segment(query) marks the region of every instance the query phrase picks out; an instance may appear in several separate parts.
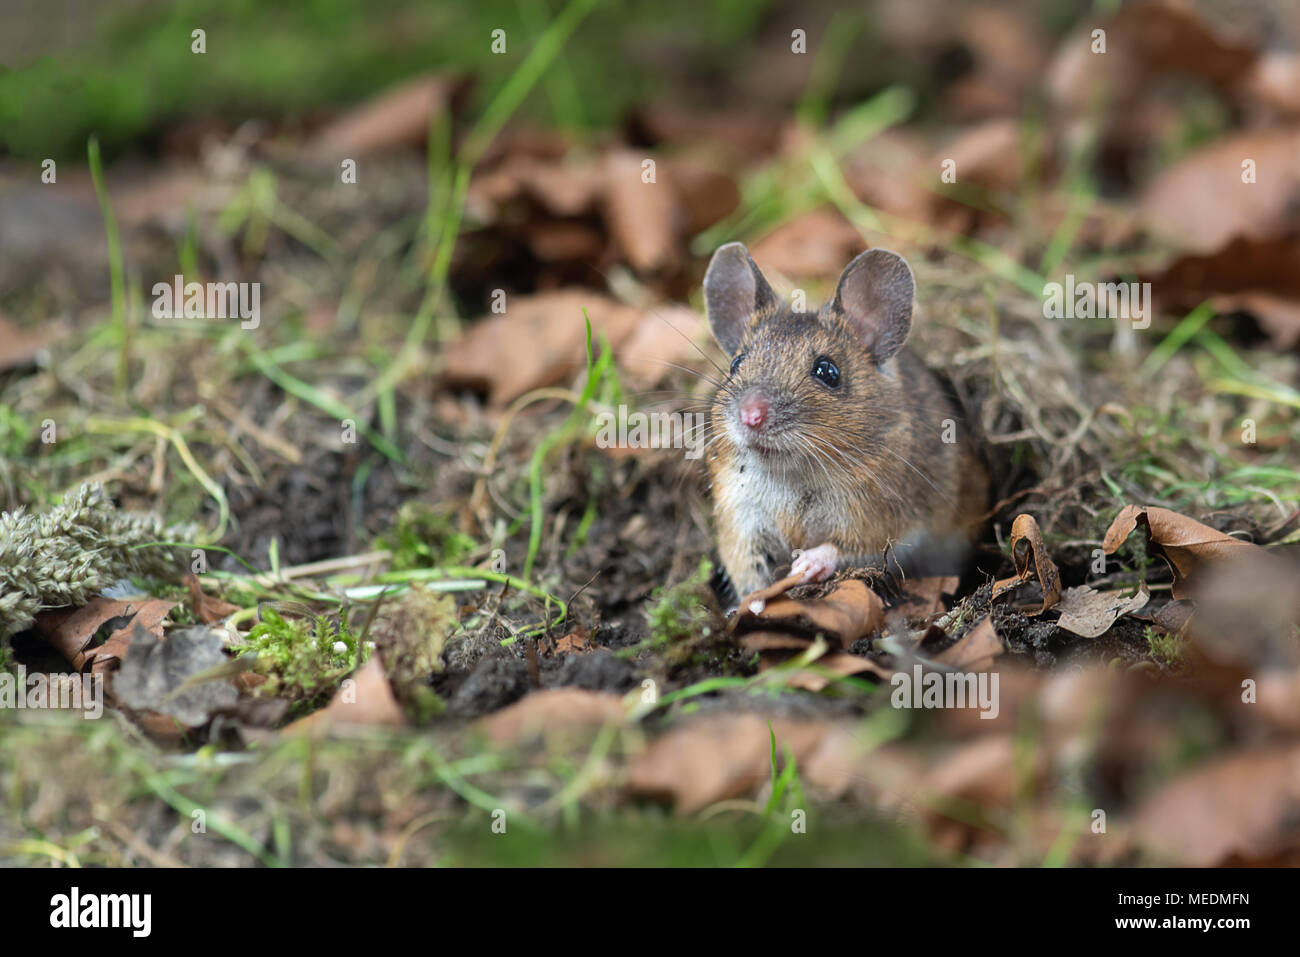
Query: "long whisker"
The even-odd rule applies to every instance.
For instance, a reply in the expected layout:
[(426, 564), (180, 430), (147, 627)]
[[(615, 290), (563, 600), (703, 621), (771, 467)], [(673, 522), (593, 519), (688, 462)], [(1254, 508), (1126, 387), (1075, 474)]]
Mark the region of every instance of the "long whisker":
[[(719, 389), (725, 388), (725, 382), (717, 380), (712, 377), (683, 365), (665, 360), (659, 360), (665, 365), (680, 370), (697, 377)], [(722, 373), (725, 378), (727, 373)]]
[[(931, 489), (949, 504), (953, 504), (952, 499), (924, 472), (904, 456), (884, 443), (879, 443), (876, 447), (898, 459), (929, 485)], [(869, 454), (854, 445), (855, 450), (864, 455)]]
[[(906, 509), (906, 500), (892, 484), (883, 481), (878, 473), (867, 464), (868, 454), (854, 443), (841, 440), (839, 449), (833, 451), (828, 448), (824, 449), (839, 470), (849, 479), (855, 478), (855, 469), (864, 470), (880, 492), (893, 498), (901, 509)], [(845, 448), (860, 454), (861, 458), (852, 463), (845, 462), (842, 453)], [(820, 438), (819, 442), (829, 441)]]
[(806, 464), (811, 465), (815, 464), (823, 473), (826, 479), (827, 487), (834, 490), (837, 486), (821, 457), (815, 454), (816, 450), (812, 443), (806, 436), (796, 434), (792, 437), (796, 440), (796, 450)]
[[(659, 309), (655, 307), (648, 307), (645, 311), (649, 312), (665, 324), (680, 336), (698, 352), (702, 358), (715, 368), (718, 373), (724, 377), (728, 374), (695, 343), (693, 339), (669, 322)], [(587, 267), (605, 279), (607, 284), (612, 284), (611, 277), (602, 270), (588, 262)]]

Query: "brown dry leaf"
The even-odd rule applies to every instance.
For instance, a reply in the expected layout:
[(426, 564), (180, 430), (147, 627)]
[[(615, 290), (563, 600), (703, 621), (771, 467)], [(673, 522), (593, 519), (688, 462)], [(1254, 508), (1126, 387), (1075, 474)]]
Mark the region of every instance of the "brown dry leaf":
[(179, 742), (190, 734), (190, 730), (173, 716), (157, 712), (142, 712), (131, 716), (134, 723), (151, 739), (158, 742)]
[(605, 239), (598, 230), (584, 223), (560, 220), (530, 222), (523, 231), (530, 251), (541, 263), (561, 263), (582, 260), (590, 261), (597, 258), (605, 246)]
[(739, 191), (732, 176), (713, 164), (686, 156), (657, 160), (655, 183), (642, 180), (644, 156), (618, 149), (596, 159), (506, 154), (498, 164), (483, 168), (471, 181), (466, 203), (475, 219), (497, 223), (507, 205), (525, 197), (540, 214), (521, 218), (513, 212), (510, 219), (538, 261), (553, 263), (601, 260), (608, 245), (605, 233), (588, 215), (599, 209), (615, 244), (638, 273), (674, 270), (683, 265), (683, 239), (727, 216), (739, 204)]
[(1133, 831), (1148, 847), (1182, 864), (1201, 867), (1240, 864), (1296, 863), (1300, 856), (1300, 833), (1295, 826), (1295, 810), (1300, 804), (1300, 749), (1293, 745), (1283, 749), (1236, 753), (1212, 760), (1172, 780), (1150, 795), (1136, 812)]
[(1224, 561), (1246, 559), (1266, 553), (1256, 545), (1234, 538), (1181, 514), (1164, 508), (1128, 505), (1121, 510), (1106, 532), (1102, 546), (1104, 554), (1113, 554), (1140, 524), (1146, 532), (1150, 543), (1169, 562), (1174, 578), (1172, 593), (1175, 598), (1191, 597), (1192, 588), (1190, 580), (1202, 566)]
[(994, 628), (990, 617), (986, 617), (972, 628), (957, 642), (935, 657), (936, 662), (950, 666), (961, 671), (988, 671), (992, 666), (994, 659), (1004, 651), (1003, 643)]
[[(829, 654), (817, 659), (809, 669), (797, 671), (786, 679), (787, 686), (801, 689), (816, 693), (822, 691), (832, 683), (834, 676), (846, 677), (867, 673), (873, 674), (885, 681), (889, 681), (893, 675), (893, 670), (885, 667), (866, 657), (841, 652)], [(749, 645), (747, 639), (743, 644), (748, 651)]]
[(1237, 237), (1223, 247), (1206, 255), (1179, 256), (1159, 272), (1140, 276), (1151, 283), (1153, 296), (1166, 308), (1191, 308), (1208, 299), (1220, 314), (1240, 310), (1252, 313), (1279, 349), (1292, 349), (1300, 338), (1300, 237), (1292, 235), (1261, 239)]
[(1061, 746), (1075, 737), (1106, 733), (1107, 724), (1112, 722), (1113, 715), (1124, 716), (1138, 694), (1139, 687), (1133, 674), (1100, 667), (1080, 667), (1037, 674), (1033, 694), (1035, 709), (1039, 713), (1044, 740), (1054, 747)]
[[(805, 755), (798, 769), (801, 779), (820, 793), (836, 799), (851, 791), (865, 798), (873, 806), (890, 811), (906, 807), (924, 768), (914, 752), (905, 746), (874, 744), (851, 725), (837, 725), (824, 734), (811, 753)], [(784, 727), (774, 722), (780, 748)]]
[(1119, 45), (1142, 66), (1148, 74), (1190, 74), (1222, 86), (1230, 84), (1247, 74), (1256, 61), (1257, 53), (1248, 43), (1201, 19), (1195, 10), (1173, 0), (1148, 0), (1140, 3), (1126, 5), (1117, 12), (1110, 25), (1111, 40)]
[[(988, 77), (991, 84), (1004, 88), (1008, 94), (1022, 94), (1027, 88), (1039, 84), (1049, 58), (1049, 50), (1039, 22), (1036, 18), (1024, 16), (1013, 8), (988, 5), (962, 9), (961, 36), (976, 56), (978, 69)], [(1018, 112), (1019, 101), (1014, 106)]]
[[(1240, 236), (1264, 241), (1300, 227), (1300, 214), (1294, 202), (1300, 194), (1300, 130), (1292, 129), (1247, 130), (1212, 142), (1161, 172), (1144, 189), (1139, 200), (1140, 214), (1148, 227), (1190, 252), (1210, 254)], [(1243, 164), (1248, 159), (1256, 166), (1255, 182), (1243, 182)]]
[(497, 745), (518, 744), (554, 731), (570, 731), (597, 727), (609, 723), (621, 723), (627, 719), (628, 711), (622, 697), (616, 694), (576, 688), (560, 688), (533, 692), (511, 705), (481, 720), (477, 726)]
[[(97, 596), (79, 609), (58, 609), (40, 613), (36, 619), (37, 626), (51, 646), (77, 671), (91, 670), (102, 673), (115, 667), (126, 657), (133, 628), (137, 625), (161, 638), (163, 633), (162, 626), (169, 612), (179, 602), (157, 598), (135, 601), (125, 601)], [(87, 647), (104, 624), (122, 618), (125, 624), (115, 630), (103, 644), (94, 648)]]
[[(911, 130), (894, 128), (877, 135), (849, 153), (842, 164), (845, 179), (856, 196), (866, 204), (903, 219), (923, 223), (933, 214), (936, 197), (933, 189), (937, 184), (939, 168), (929, 165), (934, 151), (931, 143)], [(829, 274), (834, 277), (842, 267), (842, 263)], [(892, 249), (899, 239), (890, 239)]]
[(957, 184), (976, 184), (992, 190), (1010, 190), (1020, 184), (1026, 160), (1021, 123), (1016, 117), (1005, 117), (988, 120), (963, 131), (939, 150), (931, 160), (931, 167), (937, 170), (941, 168), (940, 164), (949, 159), (954, 161)]
[[(694, 719), (661, 735), (629, 763), (626, 786), (633, 796), (671, 799), (679, 813), (691, 814), (721, 800), (740, 797), (755, 791), (771, 776), (771, 734), (775, 735), (779, 756), (789, 747), (803, 775), (817, 762), (815, 757), (829, 737), (842, 729), (835, 725), (803, 721), (773, 720), (769, 731), (768, 721), (756, 714), (727, 714)], [(805, 780), (816, 785), (827, 773), (842, 774), (843, 767), (821, 768), (815, 781), (811, 774)]]
[(679, 264), (682, 251), (675, 236), (675, 219), (677, 208), (677, 193), (657, 171), (655, 182), (643, 182), (643, 162), (650, 157), (628, 150), (610, 151), (605, 160), (605, 217), (614, 241), (635, 271), (642, 274), (654, 273)]
[[(766, 670), (816, 648), (822, 653), (812, 667), (792, 673), (786, 680), (790, 686), (816, 692), (828, 686), (836, 675), (846, 676), (869, 672), (888, 680), (892, 671), (867, 658), (841, 652), (856, 640), (879, 629), (884, 624), (883, 603), (862, 581), (844, 580), (833, 584), (828, 592), (819, 597), (799, 600), (784, 597), (785, 591), (801, 583), (800, 576), (791, 576), (743, 598), (738, 613), (728, 622), (746, 654), (759, 654), (759, 670)], [(819, 637), (827, 643), (818, 644)]]
[(1003, 835), (980, 825), (979, 814), (991, 817), (1014, 804), (1023, 771), (1017, 766), (1014, 734), (985, 734), (963, 744), (940, 762), (923, 778), (920, 788), (924, 820), (934, 842), (952, 852), (967, 852), (976, 846), (1000, 843)]
[(666, 163), (666, 175), (675, 192), (679, 207), (684, 214), (684, 226), (687, 235), (694, 235), (730, 215), (740, 203), (741, 194), (733, 176), (716, 166), (686, 157), (676, 157)]
[(1039, 710), (1042, 685), (1049, 675), (1027, 664), (1018, 664), (1016, 659), (1000, 662), (998, 669), (997, 717), (989, 717), (990, 713), (978, 708), (946, 708), (936, 712), (936, 720), (941, 723), (945, 740), (1001, 732), (1013, 732), (1022, 725), (1028, 709)]
[(944, 611), (944, 596), (956, 593), (960, 579), (956, 576), (932, 576), (907, 579), (903, 584), (904, 593), (901, 601), (886, 611), (886, 622), (900, 620), (907, 623), (928, 621)]
[(555, 642), (555, 653), (576, 654), (586, 654), (595, 650), (595, 646), (591, 643), (589, 634), (583, 629), (568, 633)]
[(776, 273), (793, 278), (834, 278), (853, 257), (863, 250), (864, 244), (861, 234), (836, 209), (824, 207), (787, 220), (760, 239), (750, 251), (755, 261), (766, 273)]
[(326, 707), (290, 724), (283, 729), (284, 733), (308, 732), (317, 734), (348, 726), (384, 726), (397, 727), (405, 724), (405, 718), (389, 683), (379, 653), (375, 652), (371, 657), (352, 677), (346, 681)]
[(0, 312), (0, 371), (16, 368), (30, 364), (47, 344), (44, 336), (19, 328)]
[(240, 609), (239, 606), (214, 598), (206, 596), (197, 577), (192, 573), (187, 575), (186, 583), (190, 594), (191, 606), (197, 619), (206, 624), (212, 624), (222, 620)]
[[(812, 644), (806, 637), (781, 632), (755, 631), (747, 633), (741, 637), (740, 644), (746, 654), (788, 651), (795, 652), (807, 650)], [(775, 661), (784, 660), (785, 656), (774, 656)]]
[[(788, 590), (802, 584), (801, 576), (793, 575), (742, 598), (738, 610), (727, 626), (739, 637), (741, 646), (747, 654), (758, 653), (760, 670), (766, 670), (814, 648), (820, 648), (823, 654), (813, 670), (801, 671), (790, 676), (791, 686), (818, 692), (832, 681), (823, 671), (846, 675), (870, 672), (886, 678), (892, 673), (875, 662), (858, 656), (838, 653), (856, 640), (879, 629), (884, 624), (883, 601), (860, 580), (844, 580), (834, 583), (819, 597), (797, 600), (784, 597)], [(828, 643), (817, 645), (818, 638)], [(831, 655), (823, 655), (829, 646)]]
[(340, 116), (316, 132), (304, 147), (307, 152), (350, 158), (408, 148), (420, 149), (426, 145), (431, 118), (451, 108), (469, 86), (464, 79), (446, 74), (436, 74), (418, 77), (384, 91)]
[(1178, 305), (1193, 305), (1213, 295), (1267, 291), (1285, 299), (1300, 300), (1300, 241), (1291, 236), (1262, 239), (1237, 237), (1223, 247), (1207, 255), (1188, 255), (1177, 258), (1159, 272), (1142, 276), (1143, 281), (1151, 281), (1153, 295), (1163, 302)]
[(501, 164), (489, 172), (477, 177), (471, 182), (470, 191), (473, 196), (489, 199), (498, 206), (520, 195), (527, 195), (553, 215), (570, 217), (585, 214), (593, 209), (604, 191), (604, 168), (594, 163), (581, 161), (575, 162), (549, 161), (526, 155), (510, 155)]
[(1043, 597), (1041, 607), (1025, 614), (1037, 615), (1054, 606), (1060, 600), (1061, 588), (1059, 572), (1048, 552), (1036, 519), (1027, 513), (1020, 513), (1013, 522), (1010, 541), (1013, 561), (1017, 572), (1016, 576), (995, 582), (993, 592), (995, 598), (1016, 584), (1035, 578), (1041, 587)]
[[(1055, 105), (1077, 115), (1094, 108), (1102, 91), (1110, 91), (1112, 109), (1118, 112), (1155, 86), (1150, 81), (1165, 75), (1195, 76), (1224, 89), (1244, 80), (1254, 68), (1258, 53), (1249, 45), (1202, 21), (1197, 12), (1171, 0), (1145, 0), (1125, 5), (1107, 22), (1086, 21), (1060, 47), (1046, 76), (1046, 86)], [(1106, 53), (1092, 53), (1092, 30), (1105, 29)]]
[(486, 391), (492, 404), (498, 408), (537, 388), (560, 384), (586, 365), (584, 307), (591, 320), (593, 339), (602, 332), (616, 350), (627, 340), (643, 317), (640, 311), (588, 290), (569, 289), (508, 298), (506, 314), (485, 316), (474, 323), (463, 337), (448, 348), (442, 377), (448, 386)]
[(546, 160), (558, 160), (566, 156), (571, 147), (571, 139), (563, 131), (520, 123), (506, 125), (486, 148), (480, 161), (480, 167), (489, 168), (513, 156), (528, 156)]
[(635, 108), (630, 118), (634, 131), (644, 134), (640, 138), (649, 142), (674, 144), (694, 148), (705, 142), (725, 151), (724, 158), (731, 162), (755, 163), (775, 151), (780, 143), (781, 121), (769, 111), (757, 109), (745, 113), (735, 109), (712, 112), (700, 112), (684, 109), (679, 104), (664, 102)]
[(912, 750), (892, 745), (876, 745), (852, 722), (827, 723), (779, 718), (768, 720), (757, 714), (747, 713), (701, 716), (686, 721), (656, 739), (630, 762), (625, 786), (632, 796), (672, 800), (678, 813), (694, 813), (719, 801), (755, 794), (771, 777), (771, 736), (775, 736), (779, 762), (789, 749), (796, 762), (802, 783), (831, 800), (852, 791), (879, 807), (895, 811), (909, 806), (925, 767)]
[(1020, 112), (1024, 91), (1039, 80), (1047, 61), (1047, 51), (1035, 18), (1023, 16), (1010, 7), (976, 6), (961, 9), (955, 28), (955, 38), (973, 61), (971, 69), (944, 90), (946, 109), (956, 117), (1003, 115)]
[(959, 799), (972, 802), (983, 808), (1008, 807), (1014, 799), (1017, 781), (1014, 736), (1009, 734), (989, 734), (964, 744), (935, 767), (924, 779), (923, 788), (933, 803), (947, 799)]
[(1101, 636), (1122, 616), (1132, 614), (1144, 607), (1150, 598), (1149, 593), (1143, 585), (1135, 595), (1123, 596), (1116, 592), (1100, 592), (1084, 585), (1065, 589), (1057, 609), (1061, 614), (1057, 626), (1076, 635), (1089, 638)]
[(761, 614), (768, 601), (784, 594), (789, 590), (802, 584), (802, 575), (790, 575), (766, 587), (741, 598), (739, 604), (739, 608), (746, 609), (755, 615)]
[(833, 648), (845, 649), (855, 641), (879, 629), (884, 621), (882, 601), (866, 584), (857, 580), (849, 579), (837, 582), (823, 597), (799, 600), (780, 597), (766, 599), (760, 611), (753, 611), (755, 600), (771, 589), (757, 592), (743, 600), (738, 613), (730, 624), (739, 636), (751, 631), (782, 632), (811, 640), (820, 634)]
[(1300, 344), (1300, 300), (1285, 299), (1265, 292), (1251, 292), (1233, 296), (1216, 296), (1211, 299), (1211, 304), (1219, 315), (1239, 311), (1249, 313), (1254, 317), (1263, 331), (1279, 351), (1291, 350)]
[(523, 191), (556, 216), (580, 216), (594, 209), (604, 190), (604, 179), (602, 166), (587, 161), (548, 163), (531, 156), (511, 156), (499, 167), (505, 175), (514, 177)]
[(674, 367), (702, 361), (699, 343), (707, 326), (702, 317), (690, 307), (678, 305), (668, 305), (658, 308), (650, 309), (618, 351), (619, 365), (625, 370), (627, 381), (638, 390), (649, 390), (675, 371)]

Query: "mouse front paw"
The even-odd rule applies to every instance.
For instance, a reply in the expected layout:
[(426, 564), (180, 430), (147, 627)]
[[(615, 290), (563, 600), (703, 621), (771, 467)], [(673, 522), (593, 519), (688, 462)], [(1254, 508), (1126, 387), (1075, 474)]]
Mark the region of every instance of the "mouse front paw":
[(811, 549), (797, 550), (793, 553), (793, 562), (790, 574), (800, 576), (803, 583), (823, 582), (835, 572), (839, 559), (838, 549), (829, 542)]

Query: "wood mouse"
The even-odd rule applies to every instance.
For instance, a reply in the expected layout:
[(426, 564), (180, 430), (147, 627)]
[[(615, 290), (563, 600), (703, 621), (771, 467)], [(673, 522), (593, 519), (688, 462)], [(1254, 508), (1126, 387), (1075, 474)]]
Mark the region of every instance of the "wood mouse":
[(910, 331), (915, 285), (910, 265), (895, 252), (877, 248), (859, 254), (842, 272), (834, 298), (815, 313), (798, 313), (777, 297), (742, 243), (729, 243), (714, 252), (703, 283), (712, 334), (731, 359), (730, 369), (712, 400), (707, 458), (711, 478), (719, 556), (738, 598), (773, 582), (787, 560), (805, 582), (822, 581), (839, 569), (880, 563), (888, 548), (892, 567), (914, 575), (959, 574), (967, 562), (987, 504), (989, 478), (965, 415), (950, 386), (903, 345)]

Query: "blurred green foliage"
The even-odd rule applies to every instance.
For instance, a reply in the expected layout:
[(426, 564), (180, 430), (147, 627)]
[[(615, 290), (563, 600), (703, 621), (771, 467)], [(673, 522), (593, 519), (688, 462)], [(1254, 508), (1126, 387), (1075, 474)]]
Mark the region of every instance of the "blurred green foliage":
[[(477, 0), (472, 5), (405, 0), (363, 5), (347, 0), (184, 0), (86, 8), (85, 24), (70, 32), (84, 39), (68, 49), (32, 51), (29, 57), (0, 66), (0, 143), (15, 155), (31, 158), (83, 155), (88, 136), (98, 134), (107, 153), (115, 152), (182, 117), (291, 117), (316, 107), (353, 102), (418, 73), (450, 69), (470, 72), (477, 78), (474, 100), (481, 106), (513, 72), (562, 5), (561, 0)], [(660, 87), (663, 69), (678, 66), (683, 52), (722, 60), (745, 45), (768, 2), (673, 0), (624, 3), (602, 0), (570, 42), (535, 97), (550, 122), (596, 128), (617, 120), (622, 109)], [(506, 53), (491, 53), (492, 30), (506, 30)], [(205, 30), (206, 53), (191, 52), (191, 32)], [(31, 16), (47, 15), (34, 7)]]

